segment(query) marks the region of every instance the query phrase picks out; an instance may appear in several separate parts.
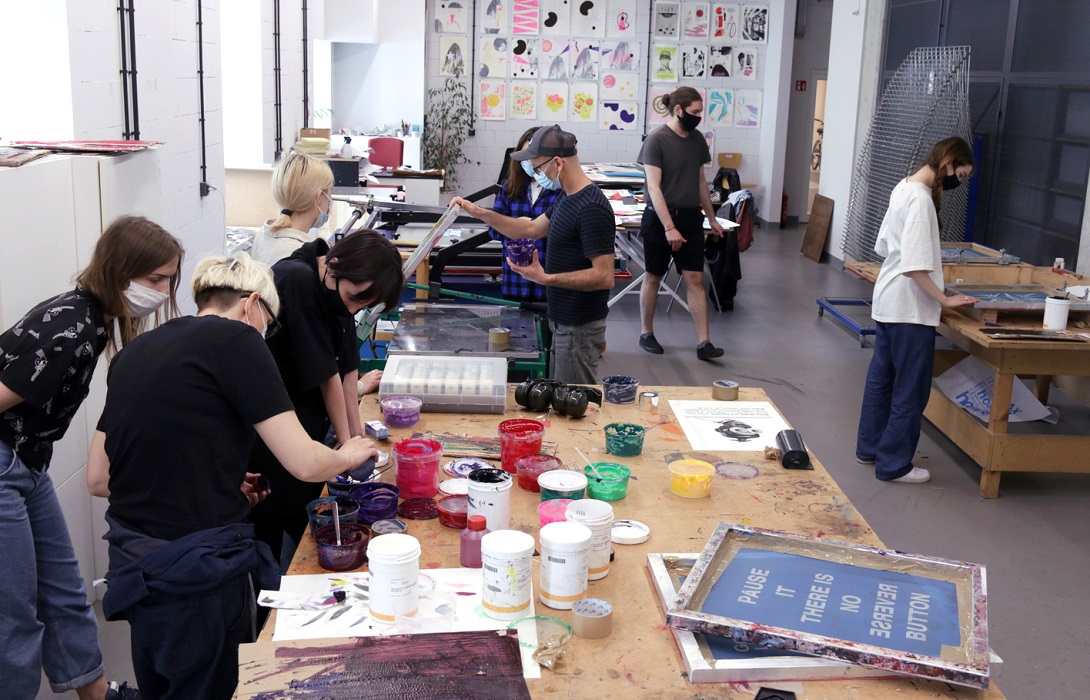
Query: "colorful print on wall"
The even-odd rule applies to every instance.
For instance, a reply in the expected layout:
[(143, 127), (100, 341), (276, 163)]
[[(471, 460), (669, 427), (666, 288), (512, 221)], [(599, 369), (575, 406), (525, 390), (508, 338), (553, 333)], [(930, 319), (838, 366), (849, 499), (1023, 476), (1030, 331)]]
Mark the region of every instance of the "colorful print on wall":
[(709, 50), (709, 73), (710, 77), (731, 77), (733, 70), (733, 47), (726, 45), (712, 45)]
[(536, 120), (538, 108), (537, 84), (533, 82), (512, 82), (511, 87), (511, 104), (510, 115), (512, 119)]
[(682, 57), (682, 77), (687, 78), (704, 78), (707, 73), (707, 47), (703, 45), (686, 45), (681, 47)]
[(567, 37), (570, 33), (569, 31), (571, 11), (571, 0), (541, 0), (539, 9), (540, 29), (542, 35)]
[(637, 122), (638, 102), (625, 102), (603, 101), (601, 105), (599, 124), (601, 131), (632, 131), (637, 129)]
[(735, 78), (752, 81), (756, 79), (757, 56), (756, 52), (752, 47), (744, 46), (738, 49), (735, 53), (735, 69), (732, 74)]
[(715, 146), (716, 136), (715, 131), (709, 128), (704, 131), (703, 133), (710, 155), (710, 163), (705, 164), (706, 167), (716, 166), (716, 157)]
[(636, 0), (608, 0), (607, 4), (606, 27), (606, 36), (613, 38), (628, 38), (636, 36), (635, 20), (636, 16)]
[(482, 78), (502, 78), (507, 76), (507, 68), (509, 48), (509, 39), (502, 37), (489, 37), (481, 37), (481, 60), (478, 70), (478, 76)]
[(732, 42), (736, 41), (739, 36), (739, 6), (735, 4), (722, 4), (716, 3), (712, 5), (710, 21), (710, 38)]
[(746, 43), (767, 44), (769, 9), (767, 5), (741, 5), (741, 40)]
[(678, 46), (670, 44), (655, 44), (652, 51), (652, 79), (657, 82), (678, 82)]
[(733, 91), (728, 89), (709, 89), (708, 94), (708, 101), (705, 106), (706, 120), (708, 128), (733, 126)]
[(510, 69), (510, 77), (522, 79), (531, 79), (538, 77), (538, 68), (540, 44), (540, 39), (515, 38), (511, 40), (512, 50)]
[(569, 76), (569, 62), (571, 57), (567, 40), (545, 38), (540, 41), (541, 54), (539, 60), (539, 67), (542, 78), (550, 80), (567, 80)]
[(600, 63), (602, 71), (608, 70), (617, 71), (638, 71), (640, 67), (640, 43), (625, 40), (619, 41), (608, 41), (602, 42), (600, 54), (601, 56)]
[(605, 34), (606, 10), (605, 5), (606, 0), (572, 0), (571, 31), (573, 36), (603, 37)]
[(681, 34), (684, 39), (707, 39), (709, 35), (709, 5), (705, 3), (695, 3), (687, 2), (682, 5), (681, 24)]
[(670, 118), (668, 110), (663, 105), (660, 97), (671, 94), (672, 90), (668, 88), (658, 87), (651, 86), (650, 91), (650, 96), (648, 102), (648, 124), (665, 124)]
[(483, 120), (504, 120), (506, 103), (505, 96), (505, 83), (480, 82), (479, 87), (479, 118)]
[(441, 0), (435, 4), (434, 25), (436, 33), (457, 33), (466, 34), (468, 29), (467, 12), (466, 7), (468, 0)]
[(571, 73), (572, 80), (584, 80), (597, 81), (600, 55), (600, 46), (585, 40), (576, 40), (571, 43), (572, 64)]
[(568, 82), (541, 82), (539, 94), (540, 99), (539, 118), (542, 122), (550, 123), (563, 121), (567, 121), (568, 103)]
[(509, 0), (482, 0), (480, 6), (481, 10), (480, 25), (482, 32), (489, 34), (498, 34), (507, 32), (508, 20), (508, 7)]
[(599, 88), (599, 97), (602, 101), (609, 99), (615, 101), (632, 101), (638, 99), (639, 86), (642, 82), (642, 76), (637, 72), (603, 70)]
[(572, 83), (570, 91), (570, 106), (569, 117), (571, 121), (582, 122), (596, 122), (598, 109), (597, 83)]
[(653, 18), (653, 39), (675, 39), (679, 38), (680, 16), (680, 2), (669, 2), (659, 1), (654, 3)]
[(451, 37), (445, 36), (440, 38), (440, 52), (441, 56), (440, 75), (460, 77), (466, 74), (466, 66), (465, 62), (468, 56), (466, 37)]
[(538, 34), (539, 10), (538, 0), (513, 0), (512, 23), (512, 34)]
[(734, 90), (734, 127), (755, 128), (760, 127), (762, 96), (762, 90)]

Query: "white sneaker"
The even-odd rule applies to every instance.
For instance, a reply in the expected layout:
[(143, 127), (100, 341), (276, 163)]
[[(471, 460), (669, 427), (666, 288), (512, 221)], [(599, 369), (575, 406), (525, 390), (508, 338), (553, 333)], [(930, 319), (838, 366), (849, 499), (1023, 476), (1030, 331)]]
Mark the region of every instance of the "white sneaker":
[(903, 476), (892, 480), (892, 482), (907, 483), (927, 483), (931, 478), (930, 472), (926, 469), (918, 467), (913, 467), (911, 471)]

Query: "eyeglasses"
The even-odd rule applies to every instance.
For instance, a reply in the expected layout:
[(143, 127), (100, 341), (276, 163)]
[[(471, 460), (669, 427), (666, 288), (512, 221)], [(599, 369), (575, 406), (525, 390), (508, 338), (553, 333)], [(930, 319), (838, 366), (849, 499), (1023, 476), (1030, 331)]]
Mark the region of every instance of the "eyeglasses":
[(538, 166), (534, 166), (531, 164), (532, 169), (535, 174), (542, 174), (544, 171), (553, 160), (552, 157), (546, 161)]
[(265, 335), (266, 339), (273, 337), (280, 329), (281, 325), (276, 316), (272, 311), (268, 304), (259, 295), (258, 300), (268, 315), (270, 320), (267, 325)]

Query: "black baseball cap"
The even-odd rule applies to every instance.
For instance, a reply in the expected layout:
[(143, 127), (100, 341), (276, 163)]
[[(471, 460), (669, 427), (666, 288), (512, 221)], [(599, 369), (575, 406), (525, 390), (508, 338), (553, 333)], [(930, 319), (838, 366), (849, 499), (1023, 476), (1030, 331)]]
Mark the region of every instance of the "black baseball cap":
[(564, 131), (557, 125), (542, 127), (535, 132), (525, 148), (512, 153), (510, 158), (517, 161), (523, 161), (542, 156), (555, 157), (568, 157), (576, 155), (576, 146), (577, 140), (574, 134)]

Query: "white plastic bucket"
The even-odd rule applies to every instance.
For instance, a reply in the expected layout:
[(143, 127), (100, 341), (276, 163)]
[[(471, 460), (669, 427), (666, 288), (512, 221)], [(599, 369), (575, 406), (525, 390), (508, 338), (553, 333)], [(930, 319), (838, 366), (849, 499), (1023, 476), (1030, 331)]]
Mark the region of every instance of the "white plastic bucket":
[(482, 570), (482, 603), (485, 614), (493, 619), (512, 620), (522, 618), (528, 613), (532, 596), (532, 556), (535, 548), (533, 537), (525, 533), (512, 530), (501, 530), (487, 533), (481, 540)]
[(558, 522), (548, 524), (540, 530), (541, 556), (541, 567), (539, 589), (539, 598), (544, 605), (557, 609), (571, 609), (573, 602), (586, 596), (588, 581), (588, 570), (592, 532), (585, 524), (569, 522)]
[(415, 614), (418, 607), (418, 590), (419, 560), (421, 549), (419, 542), (412, 536), (400, 533), (392, 533), (373, 538), (368, 546), (369, 572), (370, 614), (373, 619), (385, 623), (394, 623), (396, 618)]
[(1054, 297), (1049, 296), (1045, 301), (1043, 325), (1043, 329), (1048, 330), (1061, 331), (1066, 330), (1070, 306), (1071, 304), (1070, 299)]
[(468, 475), (468, 516), (480, 514), (486, 517), (487, 529), (493, 532), (507, 530), (510, 525), (510, 492), (513, 484), (512, 475), (501, 469), (477, 469)]
[(609, 503), (593, 499), (581, 499), (570, 502), (566, 510), (566, 521), (580, 523), (588, 527), (592, 533), (588, 573), (589, 580), (598, 580), (608, 575), (610, 565), (612, 524), (614, 519), (613, 508)]

